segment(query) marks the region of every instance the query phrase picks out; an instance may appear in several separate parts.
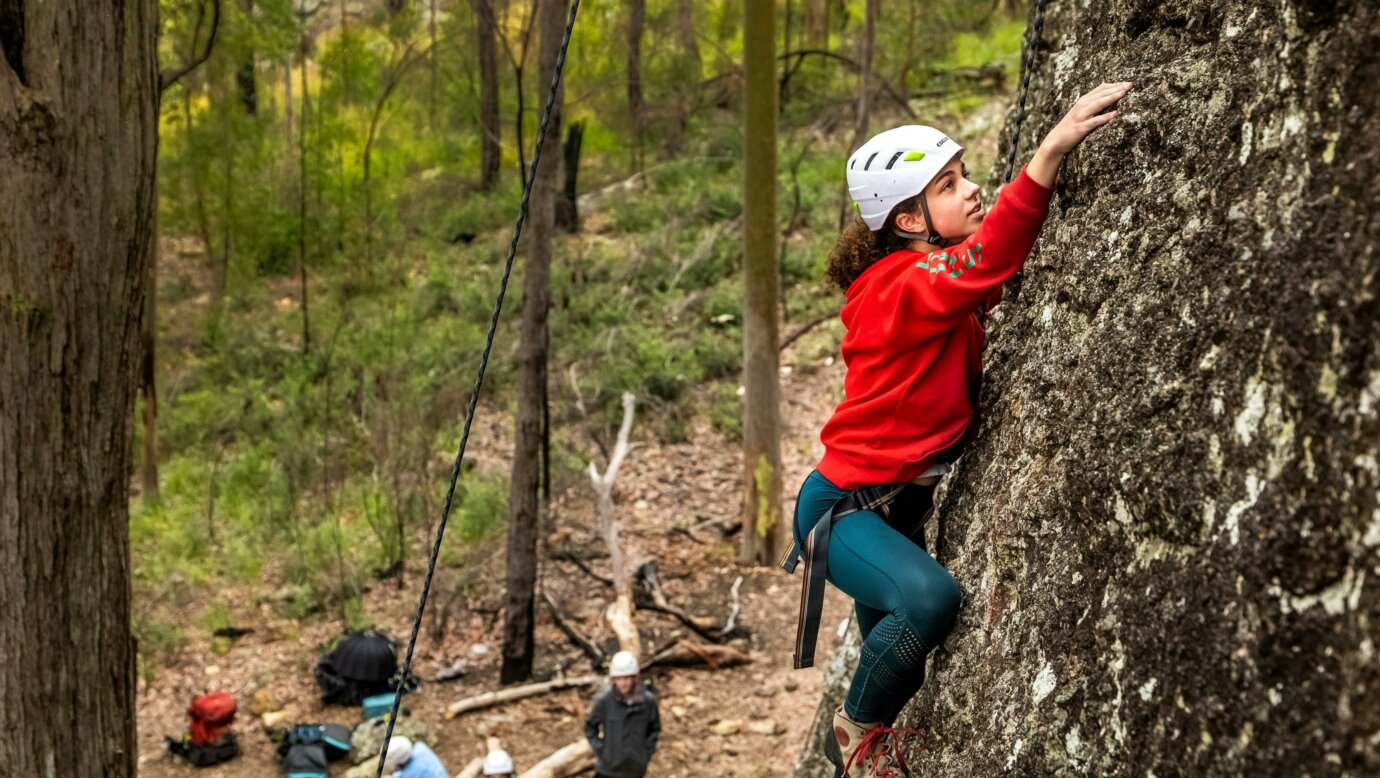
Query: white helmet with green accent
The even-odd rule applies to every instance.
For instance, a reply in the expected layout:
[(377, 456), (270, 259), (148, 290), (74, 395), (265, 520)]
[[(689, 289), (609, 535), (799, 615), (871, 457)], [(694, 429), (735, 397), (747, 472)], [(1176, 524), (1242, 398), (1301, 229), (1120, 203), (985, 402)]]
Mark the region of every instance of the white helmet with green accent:
[[(962, 153), (963, 147), (933, 126), (907, 125), (885, 131), (874, 136), (861, 146), (848, 160), (846, 174), (850, 195), (857, 211), (869, 229), (875, 231), (882, 228), (891, 212), (897, 204), (921, 192), (950, 160)], [(930, 226), (926, 207), (927, 226), (932, 232), (928, 237), (939, 238), (928, 242), (937, 244), (943, 240)]]

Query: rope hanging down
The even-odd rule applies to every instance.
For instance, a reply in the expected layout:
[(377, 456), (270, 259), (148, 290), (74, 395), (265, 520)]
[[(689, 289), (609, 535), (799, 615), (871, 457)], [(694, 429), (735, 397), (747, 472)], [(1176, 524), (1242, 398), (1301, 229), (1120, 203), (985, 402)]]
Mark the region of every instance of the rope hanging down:
[[(453, 465), (425, 577), (400, 675), (401, 680), (409, 677), (414, 651), (447, 523), (481, 387), (494, 340), (497, 326), (523, 226), (526, 218), (551, 115), (561, 80), (580, 0), (572, 0), (550, 87), (541, 118), (532, 161), (507, 255), (505, 267), (489, 327), (480, 365), (471, 394), (459, 449)], [(380, 751), (375, 778), (381, 778), (388, 746), (392, 736), (402, 697), (400, 692), (395, 697)]]
[(1029, 81), (1039, 41), (1043, 14), (1046, 0), (1038, 0), (1032, 25), (1032, 31), (1028, 39), (1027, 54), (1024, 61), (1022, 79), (1018, 103), (1018, 110), (1008, 157), (1005, 178), (1006, 183), (1010, 182), (1014, 173), (1014, 168), (1018, 147), (1021, 128), (1025, 118), (1025, 108)]

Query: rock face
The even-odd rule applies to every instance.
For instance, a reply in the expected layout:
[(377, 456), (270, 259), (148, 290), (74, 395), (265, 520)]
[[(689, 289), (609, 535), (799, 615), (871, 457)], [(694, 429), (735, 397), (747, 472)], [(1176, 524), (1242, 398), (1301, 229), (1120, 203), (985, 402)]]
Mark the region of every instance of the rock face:
[(900, 722), (929, 732), (930, 750), (916, 766), (916, 775), (1272, 775), (1380, 776), (1380, 414), (1380, 307), (1376, 300), (1380, 227), (1380, 20), (1374, 3), (1301, 0), (1106, 0), (1048, 5), (1019, 159), (1023, 160), (1081, 93), (1104, 81), (1135, 80), (1120, 121), (1100, 130), (1065, 162), (1050, 217), (1018, 291), (995, 311), (988, 345), (983, 432), (950, 479), (941, 505), (947, 534), (940, 557), (966, 592), (960, 626), (932, 660), (928, 681)]

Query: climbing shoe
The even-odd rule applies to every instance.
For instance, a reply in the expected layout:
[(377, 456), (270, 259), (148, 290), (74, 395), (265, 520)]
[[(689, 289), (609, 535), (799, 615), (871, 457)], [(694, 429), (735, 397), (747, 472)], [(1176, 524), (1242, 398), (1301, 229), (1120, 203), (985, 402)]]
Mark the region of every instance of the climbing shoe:
[(910, 748), (902, 739), (903, 735), (911, 734), (922, 737), (921, 733), (911, 729), (895, 729), (878, 723), (867, 727), (851, 720), (840, 707), (835, 714), (833, 724), (833, 737), (826, 741), (826, 755), (839, 771), (838, 775), (847, 778), (905, 778), (909, 773), (905, 760)]

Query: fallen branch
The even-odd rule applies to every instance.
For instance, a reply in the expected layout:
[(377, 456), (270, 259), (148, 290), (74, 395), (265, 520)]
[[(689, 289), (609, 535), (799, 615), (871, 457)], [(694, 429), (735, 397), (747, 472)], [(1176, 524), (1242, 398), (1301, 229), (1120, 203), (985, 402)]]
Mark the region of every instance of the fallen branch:
[(752, 661), (750, 656), (732, 647), (709, 644), (700, 644), (683, 640), (655, 655), (643, 668), (654, 666), (693, 666), (706, 665), (715, 670), (749, 663)]
[(734, 632), (736, 619), (740, 611), (740, 602), (739, 591), (744, 578), (740, 575), (736, 579), (731, 589), (732, 604), (732, 609), (728, 618), (724, 626), (721, 631), (721, 635), (729, 635)]
[(503, 703), (564, 689), (594, 685), (604, 680), (602, 675), (587, 675), (570, 678), (554, 679), (550, 681), (505, 689), (498, 691), (485, 693), (450, 704), (445, 711), (445, 718), (450, 719), (466, 713)]
[(589, 465), (589, 474), (598, 498), (602, 529), (609, 553), (616, 598), (607, 608), (605, 616), (618, 641), (620, 649), (630, 652), (640, 659), (642, 655), (640, 637), (632, 617), (633, 609), (632, 584), (619, 538), (619, 523), (614, 509), (612, 489), (620, 467), (629, 450), (629, 437), (634, 419), (635, 399), (633, 394), (625, 392), (622, 396), (624, 414), (614, 449), (605, 472), (601, 475), (592, 461)]
[(607, 660), (603, 652), (564, 618), (555, 602), (547, 592), (543, 590), (542, 597), (558, 627), (566, 634), (568, 638), (580, 648), (592, 661), (596, 670), (602, 667)]
[(587, 740), (581, 739), (562, 748), (519, 775), (519, 778), (563, 778), (576, 775), (593, 767), (595, 763), (595, 755)]
[(834, 319), (839, 315), (839, 311), (835, 311), (816, 319), (808, 323), (780, 342), (778, 350), (783, 351), (795, 341), (819, 325)]
[(456, 774), (454, 778), (480, 778), (482, 771), (484, 759), (480, 757), (471, 760), (460, 772)]
[(642, 602), (637, 603), (639, 608), (671, 615), (705, 639), (718, 643), (722, 643), (736, 636), (734, 624), (740, 608), (738, 593), (742, 580), (740, 575), (731, 590), (734, 605), (726, 624), (721, 628), (715, 619), (708, 617), (691, 615), (672, 605), (666, 598), (660, 587), (656, 571), (657, 567), (655, 561), (649, 561), (638, 568), (637, 577), (642, 585), (641, 589), (645, 595)]
[(614, 586), (614, 580), (596, 573), (586, 562), (576, 555), (567, 553), (563, 554), (553, 555), (552, 558), (557, 560), (569, 562), (573, 564), (592, 578), (601, 583), (610, 586)]

